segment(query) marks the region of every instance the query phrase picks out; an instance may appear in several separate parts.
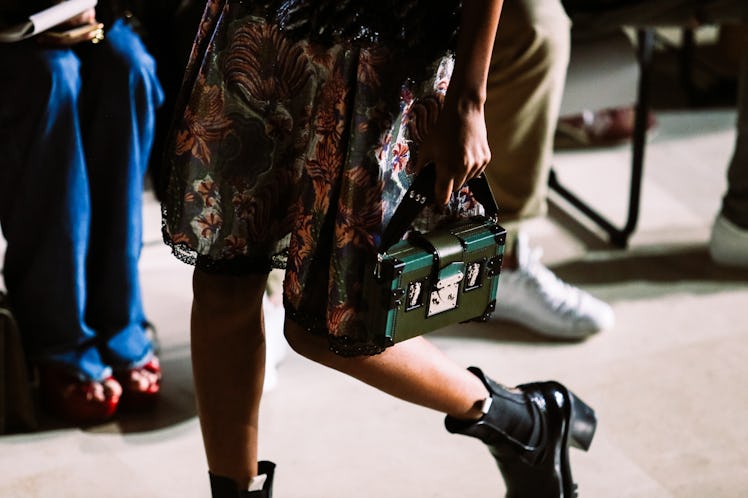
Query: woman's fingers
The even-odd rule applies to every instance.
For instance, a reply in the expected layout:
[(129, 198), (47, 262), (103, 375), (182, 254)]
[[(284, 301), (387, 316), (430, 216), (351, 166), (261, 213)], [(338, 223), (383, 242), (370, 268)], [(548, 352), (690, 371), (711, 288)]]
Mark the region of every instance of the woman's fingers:
[(95, 9), (91, 8), (75, 16), (47, 31), (39, 35), (37, 39), (40, 44), (55, 47), (67, 47), (75, 45), (82, 42), (92, 41), (96, 42), (103, 39), (103, 25), (97, 22)]
[(91, 8), (73, 17), (63, 23), (62, 26), (67, 27), (74, 27), (85, 24), (92, 24), (96, 23), (96, 14), (95, 9)]
[(435, 202), (444, 205), (448, 203), (453, 192), (459, 191), (468, 181), (482, 174), (490, 160), (490, 150), (487, 142), (483, 114), (479, 110), (475, 112), (450, 112), (440, 115), (438, 121), (421, 144), (417, 155), (415, 171), (420, 172), (423, 167), (431, 161), (436, 164)]
[(92, 24), (80, 26), (66, 31), (48, 31), (39, 35), (38, 42), (43, 45), (55, 47), (68, 47), (80, 43), (89, 41), (98, 42), (103, 39), (103, 24)]
[(449, 202), (453, 192), (458, 192), (467, 182), (471, 178), (470, 169), (463, 168), (451, 168), (445, 164), (436, 163), (437, 169), (435, 191), (435, 201), (441, 205), (445, 205)]
[(437, 173), (435, 184), (435, 203), (440, 206), (448, 204), (452, 195), (454, 182), (450, 176)]

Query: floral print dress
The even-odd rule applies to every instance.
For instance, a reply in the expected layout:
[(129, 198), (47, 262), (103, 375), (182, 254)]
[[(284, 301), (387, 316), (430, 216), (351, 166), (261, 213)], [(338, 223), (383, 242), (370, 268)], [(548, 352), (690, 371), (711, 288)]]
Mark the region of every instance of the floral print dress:
[[(437, 117), (453, 66), (452, 54), (446, 49), (404, 51), (375, 40), (338, 40), (323, 42), (285, 31), (264, 2), (212, 0), (207, 5), (191, 55), (170, 140), (169, 186), (164, 204), (163, 235), (177, 257), (204, 270), (235, 275), (269, 271), (272, 267), (285, 268), (284, 299), (287, 315), (311, 331), (328, 335), (332, 350), (342, 355), (375, 354), (382, 350), (366, 341), (362, 284), (366, 263), (376, 256), (379, 237), (413, 177), (411, 169), (420, 143)], [(478, 208), (467, 190), (455, 195), (445, 214), (474, 214)], [(430, 213), (428, 221), (445, 215)]]

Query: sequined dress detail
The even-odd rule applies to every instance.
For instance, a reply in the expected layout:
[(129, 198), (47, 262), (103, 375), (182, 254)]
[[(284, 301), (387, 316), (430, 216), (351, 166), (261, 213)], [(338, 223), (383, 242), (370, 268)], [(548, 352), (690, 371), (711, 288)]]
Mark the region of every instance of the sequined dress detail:
[[(287, 315), (312, 332), (329, 336), (331, 349), (341, 355), (374, 354), (382, 350), (367, 341), (363, 313), (368, 303), (360, 290), (366, 263), (375, 257), (379, 236), (413, 178), (412, 169), (419, 145), (438, 115), (452, 72), (454, 35), (458, 22), (459, 2), (373, 2), (296, 0), (268, 2), (210, 0), (207, 5), (189, 61), (169, 143), (169, 183), (163, 207), (163, 236), (177, 257), (206, 271), (239, 275), (285, 267), (284, 300)], [(447, 217), (481, 212), (468, 190), (455, 194), (444, 212), (437, 214), (428, 210), (418, 222), (425, 226)], [(410, 25), (417, 19), (432, 19), (432, 29)]]

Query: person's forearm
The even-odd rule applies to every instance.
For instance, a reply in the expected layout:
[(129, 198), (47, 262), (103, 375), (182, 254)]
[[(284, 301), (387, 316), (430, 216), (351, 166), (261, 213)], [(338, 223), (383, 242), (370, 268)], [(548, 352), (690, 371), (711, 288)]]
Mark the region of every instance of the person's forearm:
[(503, 3), (503, 0), (463, 0), (455, 64), (447, 91), (443, 109), (436, 122), (419, 147), (415, 171), (419, 172), (427, 164), (433, 162), (436, 166), (436, 178), (434, 188), (435, 202), (444, 205), (449, 202), (453, 192), (457, 191), (469, 180), (482, 173), (490, 160), (490, 151), (487, 137), (484, 108), (488, 75), (495, 36)]
[(457, 107), (483, 105), (486, 97), (486, 83), (496, 31), (498, 26), (503, 0), (463, 0), (462, 15), (458, 37), (455, 66), (447, 94), (448, 100), (452, 100)]

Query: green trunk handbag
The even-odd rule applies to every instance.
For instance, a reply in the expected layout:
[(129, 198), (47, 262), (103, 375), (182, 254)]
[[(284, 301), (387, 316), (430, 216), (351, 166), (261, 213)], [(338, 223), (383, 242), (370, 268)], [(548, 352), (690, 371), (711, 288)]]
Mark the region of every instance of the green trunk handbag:
[(484, 206), (485, 216), (474, 216), (451, 222), (427, 233), (411, 232), (406, 240), (401, 239), (426, 203), (432, 199), (435, 175), (434, 166), (429, 166), (421, 172), (404, 197), (383, 234), (377, 259), (367, 269), (364, 281), (364, 294), (368, 299), (367, 325), (370, 341), (384, 347), (452, 324), (475, 320), (486, 321), (495, 308), (506, 233), (497, 223), (498, 208), (484, 176), (473, 179), (468, 184), (474, 196)]

